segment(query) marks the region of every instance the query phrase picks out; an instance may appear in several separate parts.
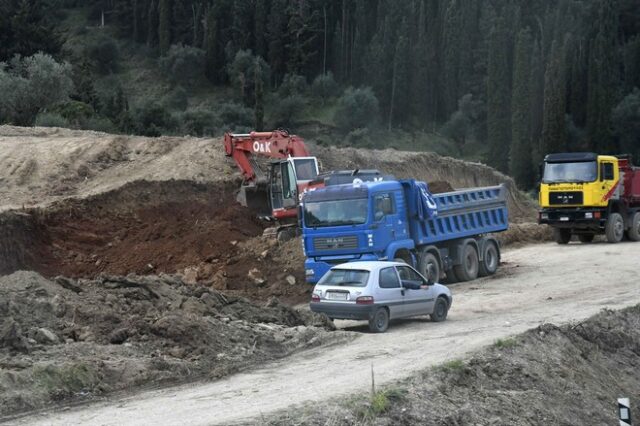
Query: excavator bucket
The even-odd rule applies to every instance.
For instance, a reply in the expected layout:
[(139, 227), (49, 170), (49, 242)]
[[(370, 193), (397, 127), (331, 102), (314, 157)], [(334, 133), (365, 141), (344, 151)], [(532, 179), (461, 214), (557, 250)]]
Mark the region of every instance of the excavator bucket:
[(255, 185), (242, 185), (237, 196), (237, 201), (242, 205), (254, 211), (258, 216), (267, 217), (271, 217), (272, 213), (270, 206), (268, 188), (267, 184), (259, 184)]

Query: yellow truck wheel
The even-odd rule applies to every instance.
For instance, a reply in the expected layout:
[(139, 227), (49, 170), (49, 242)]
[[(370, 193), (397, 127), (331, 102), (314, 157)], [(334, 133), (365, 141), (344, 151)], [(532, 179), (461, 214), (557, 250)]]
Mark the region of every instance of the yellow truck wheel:
[(632, 217), (631, 226), (627, 232), (627, 236), (629, 240), (634, 241), (640, 241), (640, 212), (636, 212)]
[(624, 235), (624, 222), (622, 216), (618, 213), (611, 213), (606, 223), (605, 231), (607, 242), (612, 243), (617, 243), (621, 241)]
[(568, 244), (571, 239), (571, 230), (566, 228), (554, 228), (553, 230), (554, 234), (554, 238), (557, 243), (560, 244)]

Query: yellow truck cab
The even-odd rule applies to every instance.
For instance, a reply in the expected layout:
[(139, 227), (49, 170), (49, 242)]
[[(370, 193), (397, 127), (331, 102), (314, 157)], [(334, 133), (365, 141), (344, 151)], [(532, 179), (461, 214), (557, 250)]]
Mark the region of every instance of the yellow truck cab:
[(634, 184), (640, 174), (640, 169), (631, 166), (629, 157), (625, 156), (618, 157), (588, 153), (558, 153), (545, 156), (539, 195), (540, 208), (538, 222), (542, 224), (547, 224), (553, 227), (556, 241), (560, 244), (567, 244), (573, 235), (577, 235), (581, 242), (591, 242), (596, 234), (605, 234), (608, 242), (620, 242), (624, 236), (632, 240), (640, 239), (640, 216), (637, 199), (634, 194), (637, 189)]

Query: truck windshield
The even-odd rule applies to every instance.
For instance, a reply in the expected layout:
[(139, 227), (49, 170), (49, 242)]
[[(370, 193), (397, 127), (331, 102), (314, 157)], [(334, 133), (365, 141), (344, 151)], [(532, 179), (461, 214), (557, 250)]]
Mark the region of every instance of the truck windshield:
[(369, 276), (369, 271), (363, 270), (339, 269), (330, 269), (323, 277), (317, 285), (340, 286), (364, 287), (367, 284)]
[(368, 201), (365, 197), (360, 199), (351, 199), (331, 201), (310, 202), (304, 204), (304, 218), (305, 226), (310, 227), (324, 227), (346, 225), (362, 224), (366, 222), (368, 211)]
[(595, 161), (593, 162), (582, 162), (560, 163), (545, 163), (543, 178), (543, 183), (578, 182), (594, 182), (597, 178), (597, 166)]

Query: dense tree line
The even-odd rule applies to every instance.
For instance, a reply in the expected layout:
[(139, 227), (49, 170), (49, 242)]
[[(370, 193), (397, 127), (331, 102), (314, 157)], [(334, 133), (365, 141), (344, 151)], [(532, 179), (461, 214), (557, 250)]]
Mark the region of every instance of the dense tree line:
[[(486, 162), (513, 175), (523, 188), (533, 185), (538, 163), (545, 153), (569, 150), (591, 150), (601, 153), (632, 152), (640, 157), (640, 136), (637, 125), (640, 116), (640, 3), (636, 0), (177, 0), (107, 0), (88, 2), (68, 0), (11, 0), (0, 5), (0, 61), (10, 61), (15, 54), (30, 55), (41, 50), (58, 56), (61, 43), (53, 23), (52, 5), (88, 8), (93, 24), (112, 26), (120, 37), (160, 54), (159, 66), (181, 86), (188, 88), (194, 72), (204, 74), (211, 84), (234, 86), (243, 107), (252, 110), (254, 126), (264, 124), (266, 94), (276, 93), (278, 102), (269, 102), (275, 125), (293, 121), (310, 90), (300, 88), (313, 82), (314, 102), (323, 102), (335, 94), (335, 84), (346, 90), (339, 103), (338, 126), (346, 131), (371, 125), (370, 113), (375, 112), (379, 126), (443, 132), (451, 138), (461, 152), (470, 141), (486, 145)], [(101, 65), (96, 72), (113, 72), (113, 65), (107, 58), (115, 51), (107, 40), (88, 54)], [(344, 120), (345, 107), (356, 108), (353, 120)], [(76, 87), (78, 101), (92, 97)], [(125, 111), (124, 102), (113, 107)]]

